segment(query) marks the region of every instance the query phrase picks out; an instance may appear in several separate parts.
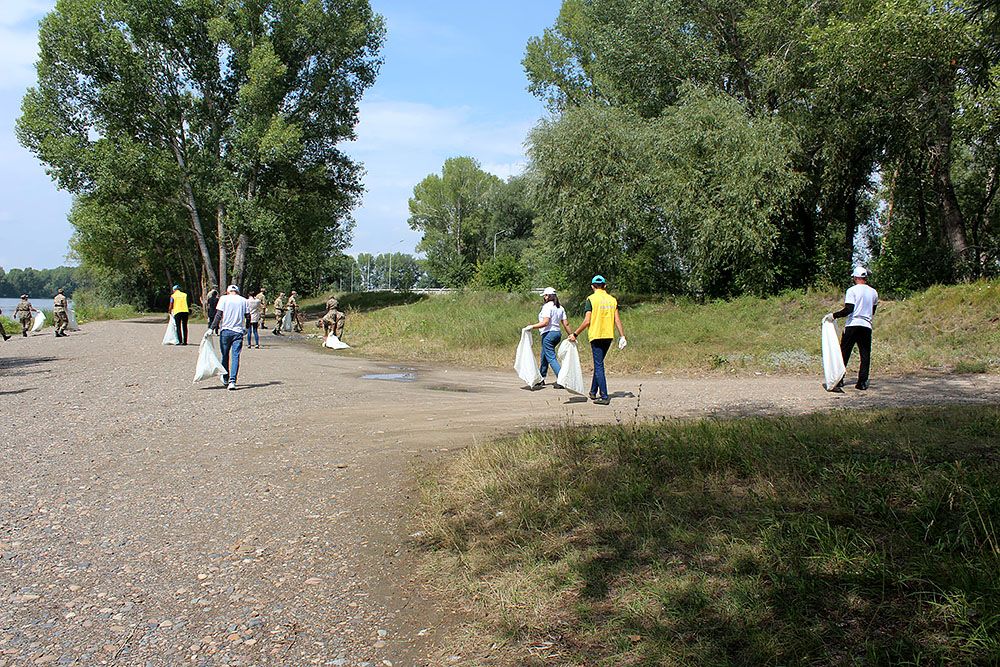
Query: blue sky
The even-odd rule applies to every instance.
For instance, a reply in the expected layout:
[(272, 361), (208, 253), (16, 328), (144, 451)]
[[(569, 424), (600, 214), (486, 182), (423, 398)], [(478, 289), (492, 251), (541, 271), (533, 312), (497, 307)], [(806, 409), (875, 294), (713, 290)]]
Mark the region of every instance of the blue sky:
[[(357, 224), (350, 253), (395, 251), (412, 252), (420, 237), (407, 226), (407, 201), (414, 185), (426, 175), (439, 170), (447, 157), (469, 154), (479, 160), (485, 169), (505, 178), (523, 168), (525, 135), (545, 113), (543, 105), (525, 91), (527, 82), (520, 64), (527, 40), (555, 22), (561, 0), (511, 0), (505, 3), (449, 0), (372, 0), (373, 8), (386, 18), (388, 33), (381, 76), (363, 99), (357, 142), (346, 146), (348, 153), (365, 164), (366, 199), (355, 213)], [(38, 20), (55, 5), (55, 0), (0, 0), (0, 111), (0, 266), (46, 268), (66, 263), (71, 228), (66, 219), (71, 196), (56, 189), (34, 157), (18, 145), (13, 130), (24, 90), (34, 82)]]

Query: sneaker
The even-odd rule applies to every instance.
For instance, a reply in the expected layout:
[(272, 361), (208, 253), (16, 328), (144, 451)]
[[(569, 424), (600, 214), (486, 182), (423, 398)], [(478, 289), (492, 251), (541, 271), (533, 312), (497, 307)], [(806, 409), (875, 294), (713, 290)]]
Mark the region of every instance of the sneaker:
[(221, 384), (226, 387), (229, 383), (229, 379), (227, 375), (224, 375), (220, 376)]
[(255, 346), (255, 349), (260, 349), (260, 345), (259, 344)]
[(12, 337), (9, 335), (4, 335), (3, 338), (4, 341), (6, 341), (10, 339)]
[(556, 389), (564, 389), (564, 388), (561, 384), (557, 383), (555, 383), (551, 386)]
[(235, 382), (230, 382), (227, 387), (229, 391), (234, 391), (237, 389), (236, 384)]
[(594, 393), (588, 393), (588, 398), (593, 401), (597, 399), (597, 395)]
[(610, 398), (608, 397), (601, 397), (603, 398), (598, 398), (593, 401), (594, 404), (599, 405), (609, 405), (610, 403)]
[(855, 389), (862, 391), (866, 391), (868, 388), (868, 383), (866, 382), (864, 383), (859, 383), (855, 385)]
[(536, 389), (543, 388), (545, 385), (545, 380), (543, 379), (536, 383), (536, 384), (532, 385), (532, 389)]

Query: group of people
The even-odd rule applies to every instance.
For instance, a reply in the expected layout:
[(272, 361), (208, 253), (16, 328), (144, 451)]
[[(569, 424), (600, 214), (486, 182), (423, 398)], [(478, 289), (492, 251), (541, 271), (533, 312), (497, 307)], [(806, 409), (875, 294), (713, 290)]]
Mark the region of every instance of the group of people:
[(590, 390), (588, 396), (596, 405), (610, 405), (605, 369), (605, 359), (614, 341), (614, 332), (616, 328), (619, 334), (618, 349), (624, 349), (627, 343), (616, 299), (607, 293), (607, 280), (601, 275), (595, 275), (591, 281), (592, 294), (587, 298), (584, 320), (577, 328), (570, 330), (565, 310), (560, 304), (556, 290), (550, 287), (542, 291), (543, 304), (536, 323), (525, 326), (521, 331), (540, 330), (541, 346), (539, 373), (542, 379), (535, 387), (543, 387), (550, 367), (558, 380), (552, 385), (559, 389), (558, 376), (561, 369), (556, 353), (556, 346), (560, 343), (563, 330), (568, 334), (568, 340), (575, 344), (579, 335), (587, 329), (593, 360), (593, 371)]
[[(589, 397), (595, 404), (606, 405), (610, 403), (605, 370), (605, 359), (614, 341), (614, 329), (619, 333), (618, 348), (623, 350), (627, 344), (616, 299), (607, 293), (607, 280), (601, 275), (595, 275), (591, 282), (592, 294), (587, 298), (585, 318), (578, 328), (570, 330), (565, 309), (560, 304), (556, 290), (551, 287), (545, 288), (542, 294), (543, 304), (536, 323), (525, 326), (522, 331), (539, 330), (541, 335), (539, 374), (542, 379), (534, 388), (544, 387), (550, 367), (556, 377), (555, 388), (562, 388), (558, 381), (561, 368), (555, 352), (564, 332), (568, 334), (568, 341), (575, 343), (582, 331), (587, 330), (593, 358), (593, 371)], [(860, 366), (855, 389), (865, 391), (869, 386), (870, 365), (873, 323), (879, 300), (877, 291), (867, 284), (869, 275), (866, 268), (859, 266), (852, 271), (853, 286), (846, 292), (843, 308), (824, 317), (825, 321), (831, 322), (839, 318), (847, 318), (841, 339), (841, 353), (846, 367), (855, 346), (859, 349)], [(838, 388), (843, 387), (845, 381), (841, 378)]]
[[(59, 288), (53, 299), (53, 315), (56, 337), (67, 337), (66, 331), (69, 326), (69, 304), (63, 288)], [(22, 294), (13, 314), (13, 319), (22, 326), (22, 337), (27, 337), (31, 329), (35, 315), (39, 312), (31, 303), (27, 294)], [(5, 342), (13, 336), (8, 334), (0, 321), (0, 334)]]
[[(248, 298), (243, 297), (238, 286), (230, 284), (225, 295), (220, 297), (217, 289), (210, 290), (204, 299), (203, 306), (208, 322), (209, 334), (219, 335), (222, 362), (226, 372), (221, 378), (229, 390), (235, 390), (244, 335), (247, 348), (260, 349), (259, 329), (265, 325), (267, 305), (266, 291), (262, 287)], [(190, 308), (188, 296), (178, 285), (174, 284), (168, 308), (168, 316), (174, 319), (179, 345), (187, 345)], [(276, 320), (272, 335), (280, 335), (285, 314), (290, 311), (294, 331), (303, 332), (302, 316), (297, 300), (298, 293), (292, 289), (286, 302), (284, 292), (280, 292), (273, 303)], [(326, 302), (327, 312), (317, 325), (323, 327), (325, 337), (334, 332), (338, 337), (342, 337), (346, 316), (339, 309), (337, 300), (332, 294)]]

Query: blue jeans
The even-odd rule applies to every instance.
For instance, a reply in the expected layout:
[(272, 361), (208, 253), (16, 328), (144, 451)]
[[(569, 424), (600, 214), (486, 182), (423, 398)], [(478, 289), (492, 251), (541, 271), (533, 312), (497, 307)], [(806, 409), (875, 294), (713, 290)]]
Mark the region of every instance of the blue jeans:
[[(229, 330), (222, 330), (220, 334), (220, 348), (223, 365), (227, 372), (223, 377), (228, 383), (235, 384), (237, 380), (239, 365), (239, 359), (243, 343), (243, 333)], [(230, 350), (232, 354), (232, 362), (230, 365)]]
[(604, 399), (608, 398), (608, 392), (604, 364), (605, 357), (611, 346), (613, 339), (599, 339), (595, 340), (590, 340), (591, 344), (593, 359), (593, 376), (590, 393), (596, 395), (600, 391), (600, 397)]
[(255, 322), (251, 322), (249, 327), (247, 331), (247, 343), (248, 347), (252, 345), (251, 336), (256, 339), (256, 344), (259, 348), (259, 323)]
[(557, 359), (555, 348), (559, 344), (562, 334), (558, 331), (552, 331), (541, 335), (541, 345), (539, 373), (545, 379), (548, 369), (550, 365), (557, 379), (560, 371), (560, 365)]

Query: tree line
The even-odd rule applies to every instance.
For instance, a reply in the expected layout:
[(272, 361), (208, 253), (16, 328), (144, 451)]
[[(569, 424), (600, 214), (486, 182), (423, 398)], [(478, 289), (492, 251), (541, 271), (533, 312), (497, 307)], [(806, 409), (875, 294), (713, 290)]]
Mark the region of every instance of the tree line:
[[(416, 186), (410, 204), (410, 227), (421, 231), (430, 275), (448, 285), (512, 279), (579, 285), (599, 270), (627, 291), (722, 297), (843, 280), (852, 262), (870, 263), (881, 286), (899, 291), (1000, 273), (1000, 210), (997, 203), (1000, 153), (1000, 2), (861, 1), (763, 0), (565, 0), (553, 26), (528, 42), (523, 62), (531, 92), (546, 101), (552, 116), (540, 122), (528, 139), (530, 163), (524, 175), (505, 183), (483, 172), (471, 157), (453, 159)], [(504, 257), (492, 257), (498, 238)]]
[(0, 297), (7, 298), (18, 298), (24, 293), (35, 299), (53, 297), (59, 288), (63, 288), (69, 297), (76, 289), (87, 284), (87, 276), (80, 268), (63, 266), (51, 269), (16, 268), (6, 271), (0, 266)]

